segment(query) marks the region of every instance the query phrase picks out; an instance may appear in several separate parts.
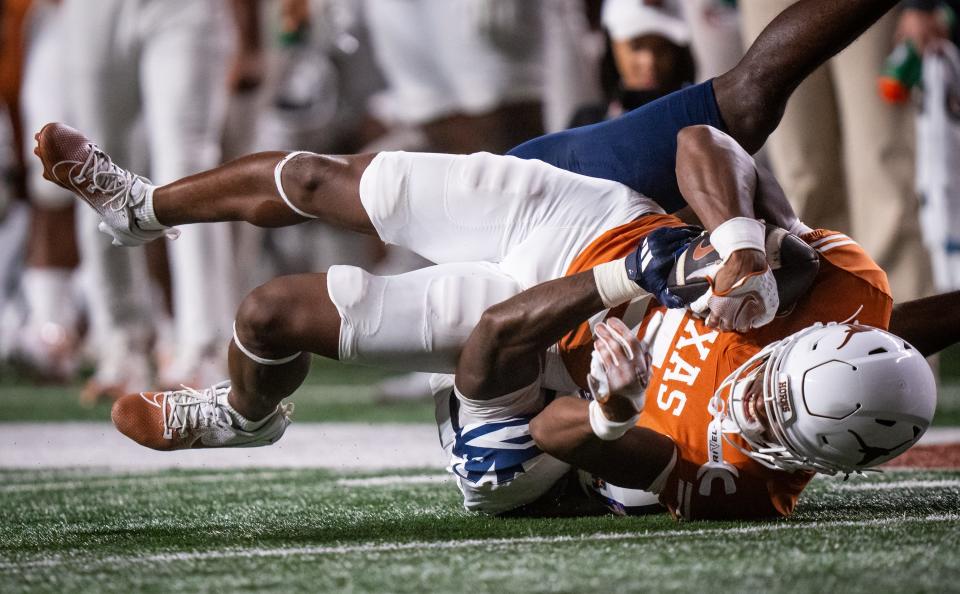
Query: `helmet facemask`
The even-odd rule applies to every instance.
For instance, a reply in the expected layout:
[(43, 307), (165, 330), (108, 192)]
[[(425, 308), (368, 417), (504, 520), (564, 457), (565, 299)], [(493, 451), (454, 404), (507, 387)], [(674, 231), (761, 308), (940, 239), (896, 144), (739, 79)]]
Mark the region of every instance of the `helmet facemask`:
[[(893, 457), (914, 443), (930, 423), (935, 405), (936, 390), (931, 371), (921, 355), (903, 340), (881, 330), (855, 324), (814, 325), (766, 347), (728, 376), (711, 399), (711, 412), (720, 409), (723, 414), (724, 440), (765, 467), (790, 471), (803, 470), (830, 474), (859, 472)], [(763, 418), (758, 418), (756, 406), (762, 388)], [(739, 434), (748, 447), (733, 439), (731, 434)]]
[[(776, 430), (779, 419), (775, 414), (776, 404), (776, 362), (781, 358), (789, 339), (770, 344), (755, 355), (727, 377), (715, 393), (714, 400), (722, 402), (720, 408), (726, 412), (723, 426), (724, 440), (747, 456), (768, 468), (791, 471), (804, 468), (802, 461), (786, 447), (782, 430)], [(756, 400), (762, 401), (768, 423), (761, 422)], [(739, 435), (750, 447), (745, 448), (730, 436)]]

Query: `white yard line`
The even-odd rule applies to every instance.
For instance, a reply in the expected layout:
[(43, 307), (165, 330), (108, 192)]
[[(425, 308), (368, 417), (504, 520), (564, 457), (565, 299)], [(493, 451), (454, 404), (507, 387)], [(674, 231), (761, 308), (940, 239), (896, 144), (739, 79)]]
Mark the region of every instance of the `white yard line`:
[(939, 514), (915, 518), (889, 518), (870, 520), (826, 522), (780, 522), (739, 527), (687, 530), (681, 529), (639, 532), (607, 533), (578, 536), (532, 537), (454, 540), (450, 541), (418, 541), (403, 543), (367, 543), (352, 545), (263, 548), (259, 547), (206, 551), (165, 553), (146, 555), (112, 556), (98, 559), (90, 556), (56, 557), (20, 562), (0, 562), (0, 571), (31, 569), (41, 567), (54, 567), (78, 562), (88, 568), (93, 565), (107, 566), (134, 565), (229, 559), (260, 558), (281, 558), (303, 556), (340, 555), (432, 550), (441, 549), (450, 550), (480, 547), (505, 547), (526, 545), (672, 539), (709, 536), (729, 536), (781, 531), (799, 531), (840, 528), (876, 527), (912, 523), (927, 524), (960, 521), (960, 514)]
[(449, 461), (440, 448), (436, 426), (432, 424), (293, 423), (279, 443), (270, 447), (190, 450), (174, 452), (158, 452), (141, 447), (117, 432), (110, 423), (88, 422), (62, 423), (0, 423), (0, 468), (21, 468), (28, 469), (98, 467), (114, 471), (143, 471), (171, 469), (282, 468), (319, 468), (339, 471), (417, 468), (444, 468)]
[(923, 445), (955, 444), (960, 443), (960, 427), (935, 427), (928, 430), (922, 437), (919, 443)]
[(336, 486), (349, 487), (368, 487), (402, 485), (439, 484), (453, 481), (452, 475), (447, 474), (428, 474), (424, 475), (397, 475), (376, 477), (358, 478), (342, 478), (335, 481)]
[[(166, 486), (180, 484), (212, 483), (224, 481), (241, 480), (245, 481), (282, 479), (287, 473), (266, 471), (268, 472), (246, 472), (239, 480), (237, 472), (213, 472), (204, 474), (143, 476), (133, 475), (93, 476), (83, 480), (63, 480), (17, 481), (0, 484), (0, 493), (55, 491), (70, 490), (81, 488), (135, 487), (142, 488)], [(450, 475), (443, 473), (413, 475), (396, 475), (373, 477), (341, 478), (329, 484), (345, 488), (358, 488), (397, 485), (411, 485), (426, 484), (437, 485), (452, 481)]]
[(956, 488), (960, 488), (960, 480), (948, 479), (943, 480), (908, 480), (892, 482), (866, 483), (843, 483), (831, 487), (836, 490), (847, 491), (876, 491), (906, 489)]
[[(9, 482), (5, 484), (0, 484), (0, 493), (20, 492), (70, 490), (80, 488), (136, 487), (142, 488), (180, 484), (209, 483), (231, 480), (238, 480), (238, 474), (234, 472), (215, 472), (207, 474), (140, 476), (125, 476), (121, 475), (111, 476), (96, 476), (81, 480), (60, 480)], [(284, 476), (281, 472), (256, 472), (252, 473), (244, 473), (241, 480), (271, 480)]]

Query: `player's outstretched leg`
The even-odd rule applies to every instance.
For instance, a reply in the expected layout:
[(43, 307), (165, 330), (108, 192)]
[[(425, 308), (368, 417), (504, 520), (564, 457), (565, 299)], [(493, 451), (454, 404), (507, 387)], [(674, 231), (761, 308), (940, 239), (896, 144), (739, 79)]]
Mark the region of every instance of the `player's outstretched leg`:
[(338, 358), (341, 315), (327, 295), (327, 274), (305, 274), (277, 278), (252, 291), (240, 306), (235, 324), (235, 335), (229, 346), (230, 380), (202, 390), (186, 389), (163, 392), (145, 392), (126, 395), (113, 404), (112, 418), (118, 430), (140, 444), (158, 450), (172, 450), (202, 447), (252, 447), (272, 444), (282, 436), (288, 424), (292, 405), (280, 403), (300, 386), (308, 371), (311, 352), (333, 359)]
[(294, 225), (315, 218), (328, 223), (371, 234), (375, 231), (360, 201), (359, 186), (361, 175), (375, 155), (332, 157), (306, 153), (263, 152), (247, 156), (210, 170), (158, 187), (142, 177), (121, 168), (83, 134), (63, 124), (46, 124), (36, 136), (36, 153), (43, 163), (45, 178), (73, 192), (97, 212), (102, 220), (100, 229), (114, 237), (114, 243), (127, 246), (138, 245), (175, 232), (170, 228), (181, 224), (239, 220), (266, 227)]

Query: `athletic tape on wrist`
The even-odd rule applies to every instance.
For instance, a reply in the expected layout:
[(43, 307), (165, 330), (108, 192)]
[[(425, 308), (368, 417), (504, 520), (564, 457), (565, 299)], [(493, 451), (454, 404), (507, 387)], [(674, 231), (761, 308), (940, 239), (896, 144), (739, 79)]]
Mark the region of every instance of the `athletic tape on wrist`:
[(317, 216), (304, 211), (293, 204), (282, 187), (281, 177), (282, 169), (289, 161), (302, 154), (312, 155), (316, 154), (308, 151), (295, 151), (287, 154), (276, 166), (274, 173), (275, 182), (278, 193), (287, 206), (297, 214), (306, 218), (318, 218)]
[(799, 219), (796, 219), (788, 230), (791, 233), (795, 235), (800, 236), (806, 233), (809, 233), (812, 229), (804, 223)]
[(594, 277), (598, 292), (606, 308), (612, 308), (627, 302), (646, 293), (647, 292), (629, 278), (626, 268), (626, 259), (622, 258), (617, 260), (599, 265), (593, 268)]
[(604, 414), (602, 409), (597, 401), (594, 400), (590, 402), (588, 409), (589, 413), (589, 421), (594, 434), (600, 439), (606, 441), (612, 441), (620, 438), (631, 428), (635, 426), (640, 416), (639, 412), (626, 422), (615, 422), (608, 419)]
[(720, 225), (710, 233), (710, 242), (722, 260), (726, 261), (731, 253), (743, 249), (752, 249), (765, 252), (765, 225), (758, 220), (746, 217), (737, 217), (728, 220)]
[(253, 353), (244, 346), (239, 339), (236, 329), (236, 325), (234, 322), (233, 331), (233, 340), (238, 349), (247, 357), (259, 364), (270, 366), (277, 366), (286, 364), (292, 362), (302, 354), (302, 350), (291, 355), (278, 359), (270, 359), (259, 356)]

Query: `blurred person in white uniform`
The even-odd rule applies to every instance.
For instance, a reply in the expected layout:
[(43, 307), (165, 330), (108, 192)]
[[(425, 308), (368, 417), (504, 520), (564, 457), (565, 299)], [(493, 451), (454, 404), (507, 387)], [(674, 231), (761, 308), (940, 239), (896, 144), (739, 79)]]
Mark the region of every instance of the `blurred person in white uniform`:
[[(26, 310), (26, 321), (17, 333), (14, 358), (34, 376), (43, 380), (66, 381), (72, 379), (79, 365), (78, 305), (74, 288), (74, 279), (79, 259), (75, 227), (74, 200), (69, 192), (46, 183), (42, 177), (42, 169), (34, 159), (25, 159), (26, 189), (30, 200), (31, 220), (25, 266), (19, 283)], [(68, 110), (70, 93), (65, 81), (62, 39), (65, 29), (61, 11), (54, 0), (34, 0), (24, 26), (25, 50), (23, 82), (21, 92), (21, 114), (25, 129), (32, 129), (52, 118), (73, 120)], [(34, 144), (32, 137), (24, 140), (23, 153), (29, 155)]]
[[(172, 180), (217, 164), (220, 160), (220, 138), (225, 114), (230, 53), (233, 41), (230, 6), (248, 10), (254, 0), (100, 0), (62, 0), (63, 17), (68, 24), (63, 37), (64, 78), (72, 92), (72, 113), (75, 123), (96, 131), (97, 136), (123, 163), (131, 160), (130, 144), (145, 142), (131, 137), (141, 117), (149, 153), (149, 172), (154, 180)], [(80, 225), (80, 241), (91, 292), (89, 298), (92, 325), (100, 348), (100, 360), (85, 394), (89, 399), (120, 394), (136, 385), (151, 384), (148, 354), (154, 331), (151, 326), (146, 263), (142, 252), (113, 250), (86, 213)], [(187, 229), (170, 247), (177, 352), (161, 372), (160, 383), (203, 382), (207, 375), (223, 373), (224, 363), (215, 348), (229, 332), (234, 303), (230, 277), (232, 263), (227, 225)], [(242, 66), (255, 50), (242, 39), (235, 68)]]
[(551, 8), (541, 0), (366, 0), (365, 15), (376, 57), (387, 80), (388, 90), (381, 107), (384, 120), (422, 128), (433, 151), (457, 153), (485, 151), (501, 153), (521, 142), (543, 133), (543, 12)]
[(22, 24), (29, 5), (29, 0), (7, 0), (0, 3), (0, 362), (6, 361), (14, 344), (13, 340), (22, 324), (23, 313), (22, 301), (16, 298), (17, 278), (22, 261), (28, 222), (27, 209), (22, 199), (25, 193), (23, 186), (23, 156), (19, 150), (22, 138), (19, 114), (19, 94), (22, 66)]

